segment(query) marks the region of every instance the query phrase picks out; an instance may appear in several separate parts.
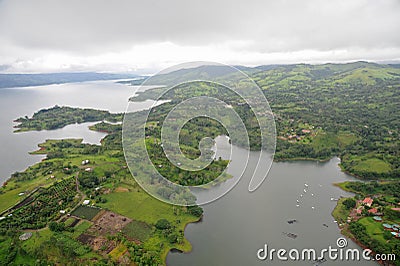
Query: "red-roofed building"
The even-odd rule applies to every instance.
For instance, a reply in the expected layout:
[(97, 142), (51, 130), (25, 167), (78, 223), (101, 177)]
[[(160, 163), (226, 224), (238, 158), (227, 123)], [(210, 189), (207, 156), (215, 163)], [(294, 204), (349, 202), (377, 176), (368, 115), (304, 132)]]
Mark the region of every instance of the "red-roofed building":
[(368, 213), (375, 214), (379, 211), (375, 208), (371, 208), (373, 209), (368, 210)]
[(373, 203), (373, 199), (369, 197), (368, 197), (364, 199), (362, 203), (367, 206), (370, 207), (371, 207), (372, 203)]
[(397, 211), (400, 212), (400, 208), (392, 208), (393, 211)]

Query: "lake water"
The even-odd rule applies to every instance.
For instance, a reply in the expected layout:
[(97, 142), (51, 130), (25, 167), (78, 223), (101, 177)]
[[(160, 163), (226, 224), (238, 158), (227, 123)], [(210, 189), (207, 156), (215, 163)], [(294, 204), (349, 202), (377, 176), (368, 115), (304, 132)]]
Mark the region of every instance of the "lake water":
[[(168, 265), (278, 265), (282, 264), (301, 265), (313, 265), (313, 262), (299, 262), (259, 261), (256, 256), (257, 250), (268, 244), (269, 248), (300, 248), (314, 248), (318, 250), (331, 246), (336, 249), (336, 241), (341, 235), (331, 215), (336, 203), (329, 198), (351, 195), (333, 186), (332, 183), (355, 179), (339, 171), (337, 157), (325, 163), (307, 162), (289, 162), (273, 163), (270, 174), (260, 188), (252, 193), (247, 192), (249, 173), (245, 173), (244, 177), (228, 194), (216, 201), (204, 206), (204, 217), (201, 222), (187, 226), (185, 234), (194, 247), (190, 254), (170, 253), (167, 259)], [(42, 156), (32, 156), (27, 153), (37, 149), (37, 144), (53, 138), (82, 138), (89, 143), (99, 143), (104, 134), (88, 130), (89, 123), (68, 126), (62, 129), (51, 131), (13, 133), (13, 120), (21, 116), (30, 116), (39, 109), (51, 107), (57, 104), (62, 105), (103, 109), (113, 112), (124, 112), (127, 106), (127, 100), (134, 92), (134, 88), (111, 81), (100, 81), (24, 88), (0, 89), (0, 136), (2, 151), (0, 155), (0, 181), (4, 182), (14, 171), (20, 171), (42, 159)], [(334, 262), (328, 261), (321, 265), (377, 265), (371, 262)], [(232, 161), (228, 169), (234, 178), (238, 178), (236, 166), (240, 164)], [(150, 107), (154, 102), (149, 101), (137, 104), (137, 110)], [(259, 153), (253, 151), (250, 156), (250, 164), (254, 163)], [(233, 147), (233, 152), (238, 155), (246, 154), (241, 148)], [(293, 233), (299, 235), (295, 240), (286, 236), (282, 232)], [(309, 185), (307, 193), (303, 192), (305, 182)], [(298, 223), (290, 224), (286, 223), (291, 219), (296, 219)], [(349, 241), (349, 248), (356, 248), (355, 244)], [(212, 190), (199, 193), (212, 193), (216, 192)], [(236, 180), (232, 179), (222, 187)], [(217, 139), (222, 143), (227, 140)], [(296, 207), (298, 199), (300, 207)]]
[[(94, 82), (88, 82), (20, 88), (0, 89), (0, 140), (2, 151), (0, 157), (0, 185), (15, 171), (22, 171), (31, 165), (41, 160), (42, 156), (32, 156), (27, 153), (36, 150), (38, 144), (43, 142), (47, 139), (74, 138), (83, 138), (85, 142), (98, 144), (105, 135), (104, 133), (95, 132), (88, 130), (88, 126), (96, 123), (87, 123), (74, 125), (70, 125), (62, 129), (50, 131), (13, 133), (15, 124), (12, 120), (26, 115), (31, 116), (35, 112), (43, 108), (53, 107), (53, 105), (92, 108), (108, 110), (112, 112), (123, 112), (127, 109), (128, 98), (134, 94), (136, 88), (131, 87), (111, 81), (98, 81)], [(144, 102), (134, 103), (137, 110), (148, 108), (153, 104), (153, 100)]]
[[(185, 235), (193, 246), (193, 251), (187, 254), (172, 252), (168, 255), (167, 265), (305, 265), (315, 265), (310, 261), (303, 262), (281, 262), (276, 259), (272, 261), (262, 261), (257, 259), (257, 251), (266, 244), (271, 248), (289, 250), (293, 248), (300, 249), (313, 248), (319, 251), (330, 246), (337, 248), (336, 241), (341, 235), (331, 213), (337, 203), (330, 198), (337, 198), (350, 195), (331, 184), (356, 179), (340, 171), (338, 158), (333, 158), (329, 161), (324, 163), (305, 161), (273, 163), (270, 173), (259, 189), (252, 193), (248, 192), (248, 186), (251, 175), (246, 172), (236, 186), (227, 194), (216, 201), (204, 206), (204, 217), (201, 222), (187, 226)], [(364, 261), (357, 262), (327, 261), (321, 265), (376, 265), (375, 263)], [(228, 171), (236, 180), (237, 165), (233, 160), (228, 167)], [(242, 162), (246, 160), (246, 151), (237, 147), (233, 147), (233, 152), (237, 154), (243, 154)], [(249, 164), (256, 164), (259, 152), (251, 152)], [(299, 236), (294, 239), (283, 234), (283, 232), (295, 234)], [(358, 248), (358, 246), (349, 240), (348, 248)], [(296, 223), (290, 224), (286, 221), (297, 219)], [(268, 170), (268, 163), (260, 166)], [(205, 194), (216, 193), (213, 191), (204, 191)]]

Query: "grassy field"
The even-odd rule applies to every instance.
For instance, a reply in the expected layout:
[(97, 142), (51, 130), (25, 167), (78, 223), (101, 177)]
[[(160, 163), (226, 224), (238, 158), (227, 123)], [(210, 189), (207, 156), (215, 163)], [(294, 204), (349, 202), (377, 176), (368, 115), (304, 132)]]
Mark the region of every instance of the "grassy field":
[(390, 164), (387, 163), (382, 160), (375, 158), (366, 159), (360, 158), (359, 160), (355, 160), (357, 163), (354, 167), (355, 170), (362, 172), (366, 172), (385, 173), (391, 171), (391, 169)]
[(36, 248), (42, 246), (40, 245), (46, 241), (48, 241), (53, 234), (48, 228), (41, 230), (33, 233), (32, 237), (29, 239), (23, 242), (22, 247), (28, 251), (31, 252), (33, 252)]
[(123, 228), (122, 232), (128, 236), (128, 237), (132, 239), (136, 239), (142, 242), (144, 242), (148, 240), (151, 234), (152, 230), (151, 226), (143, 222), (141, 222), (133, 220), (133, 221)]
[[(7, 187), (3, 189), (4, 193), (0, 194), (0, 212), (1, 212), (11, 207), (17, 203), (25, 198), (29, 191), (31, 191), (40, 186), (47, 187), (51, 185), (55, 181), (53, 180), (47, 179), (47, 176), (40, 176), (40, 177), (30, 180), (17, 182), (13, 180), (8, 181)], [(26, 193), (22, 196), (17, 195), (20, 193)]]
[(352, 182), (350, 181), (344, 181), (346, 182), (336, 183), (334, 185), (340, 188), (345, 191), (352, 192), (356, 193), (357, 191), (351, 189), (346, 186)]
[[(175, 225), (177, 231), (184, 231), (186, 225), (189, 223), (198, 221), (198, 218), (186, 213), (175, 214), (177, 209), (180, 208), (162, 202), (150, 196), (142, 190), (135, 190), (132, 192), (116, 192), (103, 196), (107, 199), (106, 203), (99, 204), (104, 208), (109, 209), (132, 219), (144, 222), (150, 225), (154, 225), (159, 219), (167, 219), (174, 227)], [(185, 238), (183, 238), (181, 243), (170, 244), (165, 238), (157, 234), (154, 234), (143, 243), (145, 249), (160, 252), (160, 248), (161, 246), (161, 259), (164, 263), (167, 255), (171, 248), (175, 248), (188, 253), (192, 247), (189, 241)]]
[(343, 223), (347, 221), (347, 217), (349, 216), (350, 210), (346, 209), (344, 205), (343, 206), (343, 201), (347, 198), (340, 198), (338, 202), (337, 201), (337, 205), (335, 208), (332, 213), (332, 215), (338, 223)]
[(103, 196), (108, 202), (99, 204), (102, 207), (109, 209), (132, 219), (145, 222), (149, 224), (155, 224), (158, 220), (163, 218), (175, 223), (177, 219), (180, 219), (182, 230), (185, 223), (196, 221), (196, 218), (188, 214), (182, 214), (178, 216), (174, 214), (174, 206), (162, 202), (150, 196), (144, 191), (140, 190), (140, 192), (135, 191), (133, 192), (121, 192), (108, 194)]
[(334, 147), (338, 145), (338, 143), (337, 139), (335, 135), (329, 133), (321, 132), (313, 139), (312, 145), (316, 151), (318, 151), (329, 148)]
[(379, 241), (384, 244), (385, 244), (386, 241), (383, 236), (384, 229), (383, 228), (382, 223), (381, 223), (374, 221), (372, 217), (363, 217), (365, 218), (361, 218), (358, 222), (365, 226), (368, 234), (370, 237)]
[(84, 232), (92, 226), (92, 223), (87, 221), (82, 221), (74, 227), (74, 231), (70, 234), (71, 237), (75, 239)]
[(101, 211), (101, 209), (94, 207), (84, 206), (80, 206), (74, 210), (71, 214), (72, 215), (79, 217), (84, 219), (91, 220)]
[(0, 194), (0, 212), (2, 212), (7, 209), (11, 207), (24, 198), (18, 195), (18, 194), (22, 192), (26, 191), (25, 187), (21, 187), (19, 188), (18, 188), (3, 194)]
[(337, 138), (339, 142), (339, 145), (343, 148), (355, 142), (358, 138), (355, 134), (350, 132), (345, 132), (343, 131), (338, 133)]
[(376, 69), (370, 68), (372, 69), (358, 69), (354, 70), (338, 79), (337, 82), (344, 83), (355, 83), (360, 82), (367, 85), (375, 85), (376, 83), (376, 79), (393, 79), (393, 75), (392, 75), (390, 70), (386, 69)]

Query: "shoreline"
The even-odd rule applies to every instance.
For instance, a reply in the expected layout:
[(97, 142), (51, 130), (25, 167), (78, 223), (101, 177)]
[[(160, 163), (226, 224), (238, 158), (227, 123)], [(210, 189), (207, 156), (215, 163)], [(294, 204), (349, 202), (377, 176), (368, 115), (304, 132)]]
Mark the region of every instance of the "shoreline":
[(185, 251), (178, 248), (167, 248), (165, 252), (161, 255), (161, 259), (163, 260), (165, 266), (166, 264), (167, 266), (167, 257), (170, 252), (176, 252), (182, 254), (189, 254), (192, 252), (193, 248), (192, 244), (191, 243), (187, 238), (186, 240), (185, 233), (186, 229), (189, 224), (196, 224), (202, 222), (204, 214), (202, 214), (199, 218), (198, 220), (192, 222), (188, 222), (184, 225), (183, 234), (185, 238), (185, 239), (189, 244), (189, 249)]
[[(359, 247), (364, 250), (366, 249), (370, 249), (372, 251), (371, 253), (372, 255), (376, 255), (376, 253), (368, 247), (360, 242), (357, 238), (355, 238), (353, 234), (347, 229), (348, 225), (347, 222), (342, 228), (339, 226), (339, 222), (338, 221), (337, 225), (341, 235), (348, 238), (352, 241)], [(341, 217), (336, 217), (334, 214), (334, 210), (335, 212), (336, 208), (339, 208), (339, 200), (331, 213), (331, 215), (337, 222), (339, 219)], [(356, 193), (350, 190), (343, 189), (338, 185), (341, 183), (334, 183), (333, 185), (347, 192)], [(384, 263), (388, 262), (386, 261), (375, 261), (380, 265), (389, 265)], [(390, 265), (392, 265), (393, 264), (389, 264)]]
[[(184, 254), (188, 254), (192, 252), (193, 248), (192, 243), (187, 239), (185, 235), (186, 229), (190, 223), (195, 224), (203, 221), (204, 213), (199, 219), (185, 223), (183, 230), (183, 234), (185, 241), (188, 245), (186, 250), (185, 247), (185, 243), (183, 243), (183, 248), (181, 249), (173, 247), (167, 247), (161, 254), (161, 259), (166, 266), (167, 264), (167, 257), (170, 252), (178, 252)], [(336, 155), (325, 159), (320, 159), (304, 157), (286, 158), (274, 159), (273, 162), (287, 162), (294, 161), (292, 162), (301, 161), (310, 161), (320, 163), (328, 162), (335, 157), (341, 158)], [(343, 233), (343, 229), (339, 228), (341, 234), (349, 238), (355, 243), (362, 248), (364, 248), (360, 242), (356, 239)], [(39, 154), (42, 155), (47, 154), (44, 148), (38, 145), (39, 149), (33, 152), (30, 152), (31, 155)], [(361, 180), (366, 180), (362, 178), (343, 169), (339, 161), (338, 166), (340, 167), (341, 171), (354, 177)], [(107, 135), (111, 133), (106, 130), (97, 130), (88, 126), (89, 130), (90, 130), (107, 134)], [(343, 188), (337, 183), (333, 184), (333, 185), (338, 187), (345, 191), (354, 193), (354, 191), (350, 191)], [(104, 139), (104, 137), (100, 140), (100, 144), (95, 144), (101, 146)], [(223, 182), (233, 177), (231, 175), (230, 177), (221, 181)], [(11, 177), (6, 180), (7, 183), (13, 177)], [(336, 219), (332, 213), (330, 214)], [(31, 129), (26, 131), (32, 131)], [(18, 133), (15, 130), (14, 133)], [(335, 209), (338, 205), (337, 203)]]
[[(160, 255), (163, 265), (167, 265), (166, 262), (168, 254), (173, 250), (175, 250), (184, 254), (188, 254), (192, 251), (193, 247), (190, 241), (186, 238), (185, 233), (186, 229), (189, 224), (193, 223), (193, 224), (201, 222), (203, 219), (204, 213), (198, 219), (185, 223), (183, 227), (183, 232), (184, 241), (182, 245), (184, 247), (181, 249), (174, 247), (169, 247), (165, 248)], [(42, 143), (37, 144), (38, 149), (27, 153), (30, 155), (37, 155), (46, 156), (46, 157), (41, 160), (42, 161), (47, 158), (47, 151), (46, 148), (41, 145)], [(2, 214), (13, 208), (25, 200), (25, 198), (18, 201), (10, 206), (6, 209), (1, 211)], [(88, 129), (92, 131), (103, 133), (108, 134), (112, 133), (104, 130), (97, 130), (88, 126)], [(11, 176), (6, 179), (2, 185), (6, 184), (14, 178)], [(39, 186), (29, 193), (28, 196), (36, 192), (41, 187)], [(101, 139), (100, 144), (94, 144), (98, 146), (102, 146), (103, 141), (106, 136)], [(27, 166), (24, 170), (25, 171), (37, 163)], [(76, 138), (75, 140), (83, 142), (83, 138)], [(225, 181), (233, 176), (229, 176)], [(187, 245), (187, 249), (185, 251), (185, 245)], [(28, 130), (29, 132), (33, 130)], [(14, 131), (13, 133), (18, 133)], [(75, 208), (79, 206), (78, 204)], [(46, 139), (46, 141), (48, 140), (50, 139)], [(67, 139), (69, 138), (64, 138)]]
[(280, 158), (278, 159), (274, 158), (273, 161), (276, 162), (283, 162), (300, 161), (312, 161), (320, 163), (328, 162), (330, 160), (335, 157), (338, 157), (340, 160), (340, 157), (336, 155), (333, 156), (325, 159), (320, 159), (308, 157), (303, 157), (285, 158)]
[[(167, 265), (167, 257), (170, 252), (177, 252), (183, 254), (188, 254), (192, 252), (193, 248), (192, 243), (186, 238), (185, 234), (187, 226), (192, 223), (195, 224), (200, 222), (203, 220), (204, 214), (198, 219), (194, 221), (188, 222), (184, 225), (184, 230), (183, 228), (184, 233), (183, 235), (188, 244), (188, 250), (173, 247), (169, 247), (164, 250), (161, 255), (161, 258), (165, 265)], [(326, 162), (330, 160), (336, 156), (327, 159), (323, 161), (317, 159), (309, 158), (300, 158), (284, 159), (274, 160), (275, 162), (296, 161), (307, 161)], [(363, 245), (355, 238), (349, 233), (343, 232), (345, 228), (341, 228), (338, 226), (341, 234), (349, 238), (360, 247), (364, 249), (368, 247)], [(34, 155), (42, 155), (46, 154), (45, 149), (38, 144), (38, 150), (28, 153)], [(354, 193), (356, 192), (343, 188), (340, 184), (342, 183), (334, 183), (331, 185), (338, 187), (344, 191)], [(354, 175), (350, 174), (345, 171), (340, 167), (343, 172), (350, 175), (362, 180), (362, 179)], [(336, 219), (336, 218), (333, 214), (333, 212), (338, 205), (338, 202), (335, 207), (332, 211), (331, 215)], [(6, 183), (13, 178), (11, 177), (6, 180)], [(102, 132), (108, 134), (111, 132)], [(90, 130), (96, 131), (98, 130), (91, 129)], [(384, 264), (377, 262), (382, 265)], [(100, 132), (102, 131), (97, 131)], [(83, 139), (78, 139), (81, 140)]]

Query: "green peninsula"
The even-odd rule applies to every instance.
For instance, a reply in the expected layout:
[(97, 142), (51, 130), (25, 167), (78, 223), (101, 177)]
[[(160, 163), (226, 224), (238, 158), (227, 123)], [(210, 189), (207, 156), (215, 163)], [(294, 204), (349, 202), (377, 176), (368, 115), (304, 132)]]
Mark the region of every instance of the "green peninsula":
[(34, 115), (30, 118), (27, 116), (18, 118), (14, 122), (20, 123), (14, 127), (17, 128), (15, 132), (29, 131), (52, 130), (62, 128), (68, 125), (72, 124), (90, 122), (104, 121), (115, 122), (121, 122), (123, 118), (123, 114), (112, 114), (108, 111), (91, 109), (87, 109), (68, 107), (66, 106), (60, 107), (56, 105), (56, 106), (47, 109), (43, 109), (33, 114)]
[[(83, 144), (81, 140), (72, 139), (56, 140), (49, 140), (39, 145), (40, 149), (32, 154), (47, 154), (47, 158), (22, 172), (15, 172), (0, 190), (0, 262), (30, 265), (106, 265), (123, 264), (146, 265), (163, 265), (168, 251), (173, 248), (188, 252), (192, 247), (184, 236), (184, 228), (189, 223), (199, 221), (203, 212), (200, 207), (181, 207), (169, 205), (151, 197), (135, 182), (127, 168), (122, 150), (120, 125), (102, 124), (94, 125), (94, 129), (107, 127), (108, 134), (102, 141), (102, 145)], [(47, 113), (59, 112), (56, 108)]]
[(353, 240), (361, 246), (370, 248), (374, 253), (381, 254), (395, 254), (397, 260), (391, 260), (392, 265), (400, 265), (398, 258), (400, 257), (400, 234), (398, 236), (400, 220), (400, 210), (399, 206), (400, 200), (400, 181), (390, 181), (380, 182), (374, 181), (372, 182), (345, 182), (336, 185), (345, 190), (357, 194), (353, 197), (340, 199), (335, 209), (332, 214), (337, 221), (342, 233)]

